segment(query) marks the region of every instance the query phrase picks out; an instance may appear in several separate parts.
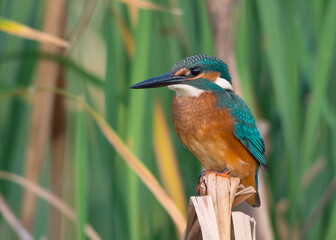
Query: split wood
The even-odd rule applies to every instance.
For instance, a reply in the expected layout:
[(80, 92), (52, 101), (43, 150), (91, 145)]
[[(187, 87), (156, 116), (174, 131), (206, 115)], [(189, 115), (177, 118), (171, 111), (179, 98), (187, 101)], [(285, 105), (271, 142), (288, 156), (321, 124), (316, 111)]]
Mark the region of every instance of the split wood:
[(255, 233), (256, 223), (254, 219), (247, 215), (241, 212), (231, 212), (233, 208), (254, 194), (255, 190), (251, 187), (246, 188), (242, 185), (239, 185), (240, 180), (237, 178), (220, 176), (214, 173), (210, 173), (200, 178), (200, 196), (192, 196), (189, 203), (187, 227), (181, 239), (182, 240), (228, 240), (232, 239), (247, 240), (255, 240)]

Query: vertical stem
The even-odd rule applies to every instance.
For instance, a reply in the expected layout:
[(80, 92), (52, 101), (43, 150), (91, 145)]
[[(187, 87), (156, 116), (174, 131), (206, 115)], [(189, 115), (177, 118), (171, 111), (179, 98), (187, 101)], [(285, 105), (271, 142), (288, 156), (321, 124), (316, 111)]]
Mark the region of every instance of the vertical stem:
[[(56, 95), (53, 107), (54, 110), (52, 114), (51, 133), (51, 170), (50, 168), (51, 176), (51, 191), (59, 196), (63, 195), (62, 194), (62, 187), (63, 171), (65, 152), (65, 133), (66, 129), (65, 124), (66, 124), (65, 117), (66, 113), (63, 98), (64, 97), (60, 95)], [(51, 240), (56, 240), (61, 238), (61, 214), (55, 209), (51, 207), (50, 220), (50, 229), (49, 236)], [(58, 80), (57, 87), (64, 89), (64, 71), (60, 70), (58, 73)]]
[(85, 111), (81, 108), (78, 113), (77, 119), (76, 136), (75, 164), (76, 168), (75, 174), (76, 190), (76, 208), (78, 215), (77, 235), (77, 239), (81, 240), (85, 240), (85, 234), (84, 230), (87, 219), (87, 178), (88, 180), (87, 173), (87, 149), (88, 147), (87, 142), (87, 138), (85, 122)]
[[(145, 92), (131, 92), (129, 102), (130, 100), (128, 120), (128, 142), (135, 154), (143, 158), (145, 149), (144, 138), (145, 124), (146, 114), (148, 110), (148, 105), (146, 104), (147, 96)], [(131, 74), (131, 83), (135, 83), (139, 81), (139, 79), (145, 79), (147, 76), (147, 70), (146, 66), (149, 59), (150, 45), (150, 33), (152, 20), (152, 16), (151, 12), (141, 12), (139, 18), (139, 24), (135, 32), (136, 39), (137, 39), (134, 59), (132, 63)], [(128, 174), (128, 186), (129, 198), (128, 202), (129, 210), (128, 214), (130, 227), (130, 239), (136, 240), (141, 238), (141, 227), (143, 233), (145, 229), (144, 225), (140, 222), (141, 216), (138, 201), (140, 191), (139, 190), (139, 183), (137, 178), (133, 171), (130, 170)]]
[[(31, 119), (30, 133), (28, 139), (28, 144), (26, 161), (25, 174), (28, 179), (34, 182), (38, 182), (41, 172), (46, 145), (50, 136), (50, 128), (52, 116), (54, 99), (54, 94), (50, 92), (37, 92), (34, 96), (33, 100), (32, 121)], [(62, 23), (64, 19), (66, 3), (66, 0), (49, 0), (46, 4), (45, 13), (46, 11), (43, 29), (46, 32), (56, 36), (62, 36), (64, 29)], [(52, 87), (56, 86), (59, 69), (59, 66), (54, 62), (44, 60), (40, 60), (37, 70), (37, 77), (36, 84), (44, 86)], [(22, 214), (23, 224), (27, 227), (28, 231), (32, 229), (36, 204), (36, 197), (31, 193), (25, 190), (22, 203)], [(42, 51), (57, 54), (61, 53), (61, 50), (57, 47), (44, 44), (42, 47)]]
[(13, 213), (13, 212), (8, 205), (5, 200), (1, 192), (0, 194), (0, 212), (2, 216), (17, 234), (20, 239), (25, 240), (33, 240), (33, 238), (29, 232), (23, 227), (21, 223), (16, 217)]
[(217, 0), (208, 0), (207, 2), (209, 14), (211, 17), (211, 25), (214, 39), (215, 51), (217, 57), (221, 59), (228, 64), (229, 67), (233, 85), (236, 92), (241, 96), (241, 93), (238, 74), (235, 62), (234, 46), (232, 26), (232, 15), (235, 2), (232, 0), (219, 1)]

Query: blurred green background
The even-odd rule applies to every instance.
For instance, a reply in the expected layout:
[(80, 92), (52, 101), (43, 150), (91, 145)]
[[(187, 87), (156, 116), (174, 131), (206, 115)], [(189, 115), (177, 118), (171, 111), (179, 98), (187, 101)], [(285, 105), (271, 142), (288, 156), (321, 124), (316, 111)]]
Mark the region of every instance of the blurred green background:
[[(151, 2), (139, 0), (102, 1), (90, 0), (25, 0), (0, 0), (0, 29), (4, 30), (3, 19), (9, 19), (34, 29), (50, 33), (68, 41), (71, 46), (65, 50), (26, 39), (17, 37), (0, 31), (0, 207), (0, 239), (17, 239), (17, 235), (4, 216), (4, 201), (35, 239), (86, 239), (83, 228), (88, 222), (102, 239), (177, 239), (179, 234), (172, 220), (153, 195), (104, 136), (102, 128), (77, 101), (84, 101), (103, 117), (118, 136), (153, 174), (172, 198), (185, 217), (189, 197), (195, 194), (194, 188), (202, 168), (197, 159), (182, 146), (172, 126), (170, 106), (174, 93), (165, 88), (137, 91), (128, 89), (130, 85), (166, 72), (180, 59), (194, 54), (208, 54), (220, 57), (227, 62), (233, 76), (234, 88), (241, 94), (253, 111), (266, 144), (270, 174), (262, 177), (262, 207), (249, 213), (257, 219), (258, 239), (336, 239), (336, 81), (336, 0), (300, 0), (251, 0), (231, 1), (155, 0)], [(79, 221), (71, 221), (39, 196), (36, 201), (24, 191), (28, 188), (17, 184), (5, 173), (15, 173), (55, 193), (77, 213)], [(48, 86), (46, 90), (37, 89), (40, 85)], [(222, 24), (230, 26), (220, 32)], [(226, 47), (221, 49), (221, 38)], [(211, 7), (217, 4), (217, 13)]]

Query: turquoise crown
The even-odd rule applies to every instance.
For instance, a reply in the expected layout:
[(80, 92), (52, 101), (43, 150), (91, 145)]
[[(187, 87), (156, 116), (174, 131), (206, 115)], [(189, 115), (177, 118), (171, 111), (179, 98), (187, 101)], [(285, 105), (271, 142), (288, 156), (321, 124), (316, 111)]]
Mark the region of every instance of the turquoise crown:
[(191, 56), (181, 60), (174, 65), (170, 72), (174, 73), (181, 69), (182, 68), (189, 68), (189, 69), (197, 67), (201, 68), (204, 71), (215, 71), (220, 73), (220, 77), (225, 79), (231, 83), (231, 78), (227, 64), (226, 64), (221, 60), (212, 56), (208, 55), (194, 55), (196, 56)]

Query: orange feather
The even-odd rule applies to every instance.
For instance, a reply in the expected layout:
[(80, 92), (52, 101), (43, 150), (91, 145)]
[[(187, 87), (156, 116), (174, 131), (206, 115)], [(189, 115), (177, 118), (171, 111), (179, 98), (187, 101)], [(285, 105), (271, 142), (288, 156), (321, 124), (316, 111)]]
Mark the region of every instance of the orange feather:
[[(217, 97), (209, 92), (204, 92), (198, 98), (183, 96), (178, 97), (175, 95), (172, 106), (172, 111), (173, 123), (176, 131), (183, 144), (197, 157), (206, 170), (222, 171), (226, 168), (231, 169), (231, 175), (241, 179), (241, 183), (246, 187), (251, 186), (256, 189), (255, 175), (257, 167), (257, 162), (254, 158), (243, 145), (234, 135), (234, 123), (229, 113), (229, 109), (222, 109), (217, 107)], [(252, 205), (258, 205), (258, 195), (248, 198), (247, 202)]]

